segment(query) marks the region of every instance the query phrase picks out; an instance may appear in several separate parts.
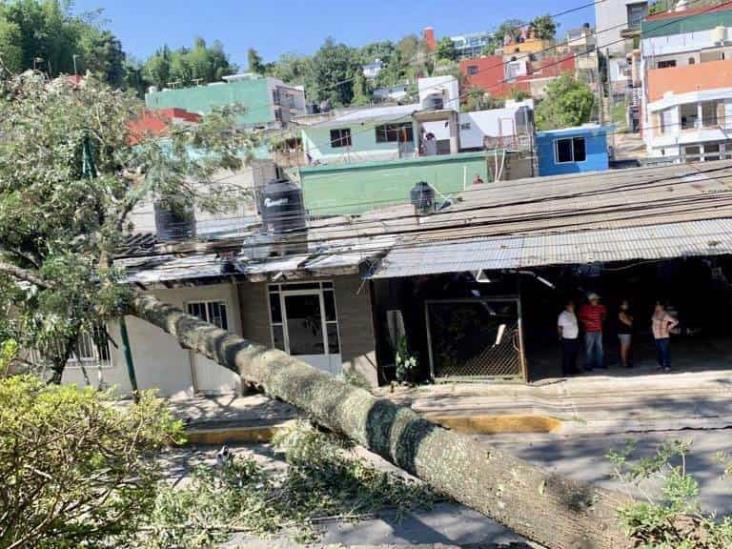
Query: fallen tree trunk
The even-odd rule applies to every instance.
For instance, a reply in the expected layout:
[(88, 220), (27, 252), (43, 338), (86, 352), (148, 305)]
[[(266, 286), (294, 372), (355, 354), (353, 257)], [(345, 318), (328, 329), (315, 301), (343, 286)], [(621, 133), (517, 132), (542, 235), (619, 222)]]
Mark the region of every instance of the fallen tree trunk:
[(532, 465), (507, 453), (431, 423), (410, 409), (375, 397), (366, 390), (346, 384), (281, 351), (266, 348), (229, 333), (147, 295), (139, 295), (134, 300), (133, 313), (176, 337), (181, 345), (206, 356), (240, 375), (245, 382), (261, 386), (267, 395), (278, 398), (299, 408), (320, 425), (344, 435), (426, 482), (437, 490), (501, 523), (526, 538), (551, 548), (563, 549), (606, 548), (615, 549), (632, 546), (617, 517), (616, 509), (629, 501), (626, 496), (585, 483), (575, 481)]

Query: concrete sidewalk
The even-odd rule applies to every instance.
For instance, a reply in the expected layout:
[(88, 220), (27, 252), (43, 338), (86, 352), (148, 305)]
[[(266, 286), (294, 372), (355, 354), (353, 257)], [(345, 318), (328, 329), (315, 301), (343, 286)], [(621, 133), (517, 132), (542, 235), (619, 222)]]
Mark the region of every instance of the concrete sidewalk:
[(428, 416), (439, 415), (495, 415), (515, 414), (529, 416), (549, 416), (560, 420), (563, 424), (557, 431), (561, 433), (618, 433), (688, 429), (717, 429), (732, 426), (732, 370), (719, 370), (700, 372), (647, 373), (630, 377), (616, 377), (611, 370), (603, 375), (586, 376), (545, 380), (534, 385), (495, 383), (448, 384), (414, 387), (379, 388), (378, 393)]
[[(648, 432), (687, 429), (718, 429), (732, 426), (732, 370), (697, 372), (648, 373), (629, 377), (614, 377), (611, 369), (607, 375), (580, 376), (575, 378), (546, 380), (534, 385), (500, 383), (443, 384), (413, 387), (383, 387), (374, 391), (377, 396), (393, 400), (453, 428), (470, 432), (474, 426), (477, 432), (495, 432), (490, 430), (480, 431), (480, 425), (493, 424), (489, 421), (499, 415), (509, 427), (503, 432), (511, 432), (512, 426), (519, 426), (512, 432), (521, 432), (521, 422), (526, 423), (529, 432), (549, 432), (564, 434)], [(261, 395), (231, 396), (169, 401), (171, 408), (177, 416), (185, 420), (190, 430), (206, 430), (257, 429), (280, 424), (299, 416), (294, 407)], [(537, 421), (547, 418), (561, 422)], [(540, 426), (544, 424), (551, 425), (544, 431)], [(477, 418), (482, 421), (465, 421)]]

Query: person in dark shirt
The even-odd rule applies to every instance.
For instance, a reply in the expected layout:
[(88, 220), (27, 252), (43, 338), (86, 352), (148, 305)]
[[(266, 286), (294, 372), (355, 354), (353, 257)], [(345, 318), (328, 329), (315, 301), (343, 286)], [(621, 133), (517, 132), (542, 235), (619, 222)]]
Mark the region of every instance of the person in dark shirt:
[(620, 348), (620, 359), (622, 367), (632, 368), (632, 364), (630, 360), (634, 319), (630, 311), (630, 306), (628, 300), (623, 300), (620, 305), (618, 316), (618, 329), (617, 329)]
[(599, 303), (600, 296), (593, 292), (587, 295), (588, 302), (581, 307), (579, 313), (579, 319), (584, 331), (585, 355), (585, 369), (590, 372), (595, 368), (607, 368), (604, 364), (603, 333), (603, 327), (607, 314), (605, 306)]

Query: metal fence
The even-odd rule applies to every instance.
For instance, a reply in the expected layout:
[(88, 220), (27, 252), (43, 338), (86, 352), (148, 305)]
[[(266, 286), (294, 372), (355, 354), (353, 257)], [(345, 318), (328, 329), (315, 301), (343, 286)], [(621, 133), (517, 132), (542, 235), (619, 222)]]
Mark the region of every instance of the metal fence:
[[(110, 340), (104, 327), (100, 326), (90, 331), (86, 331), (81, 334), (78, 340), (76, 348), (73, 349), (70, 357), (67, 363), (67, 367), (78, 367), (103, 368), (111, 366)], [(31, 349), (23, 353), (23, 359), (27, 362), (38, 367), (45, 367), (49, 365), (48, 360), (41, 351), (35, 349)], [(58, 347), (59, 353), (62, 347), (59, 342)]]
[(430, 364), (432, 376), (437, 380), (467, 380), (484, 378), (525, 379), (525, 366), (521, 330), (520, 305), (516, 298), (499, 299), (430, 300), (425, 304)]

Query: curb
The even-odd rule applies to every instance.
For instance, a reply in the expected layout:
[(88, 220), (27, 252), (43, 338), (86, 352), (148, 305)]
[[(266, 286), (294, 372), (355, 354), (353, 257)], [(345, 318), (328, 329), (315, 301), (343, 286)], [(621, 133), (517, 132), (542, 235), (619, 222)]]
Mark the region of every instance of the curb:
[[(423, 414), (425, 418), (453, 431), (466, 434), (481, 434), (485, 435), (519, 433), (550, 433), (558, 431), (563, 425), (562, 421), (554, 417), (535, 415), (491, 415), (487, 414), (467, 415)], [(293, 424), (293, 420), (271, 424), (242, 427), (231, 426), (221, 427), (194, 427), (186, 430), (186, 444), (209, 445), (221, 445), (231, 443), (265, 443), (270, 441), (277, 432)]]

